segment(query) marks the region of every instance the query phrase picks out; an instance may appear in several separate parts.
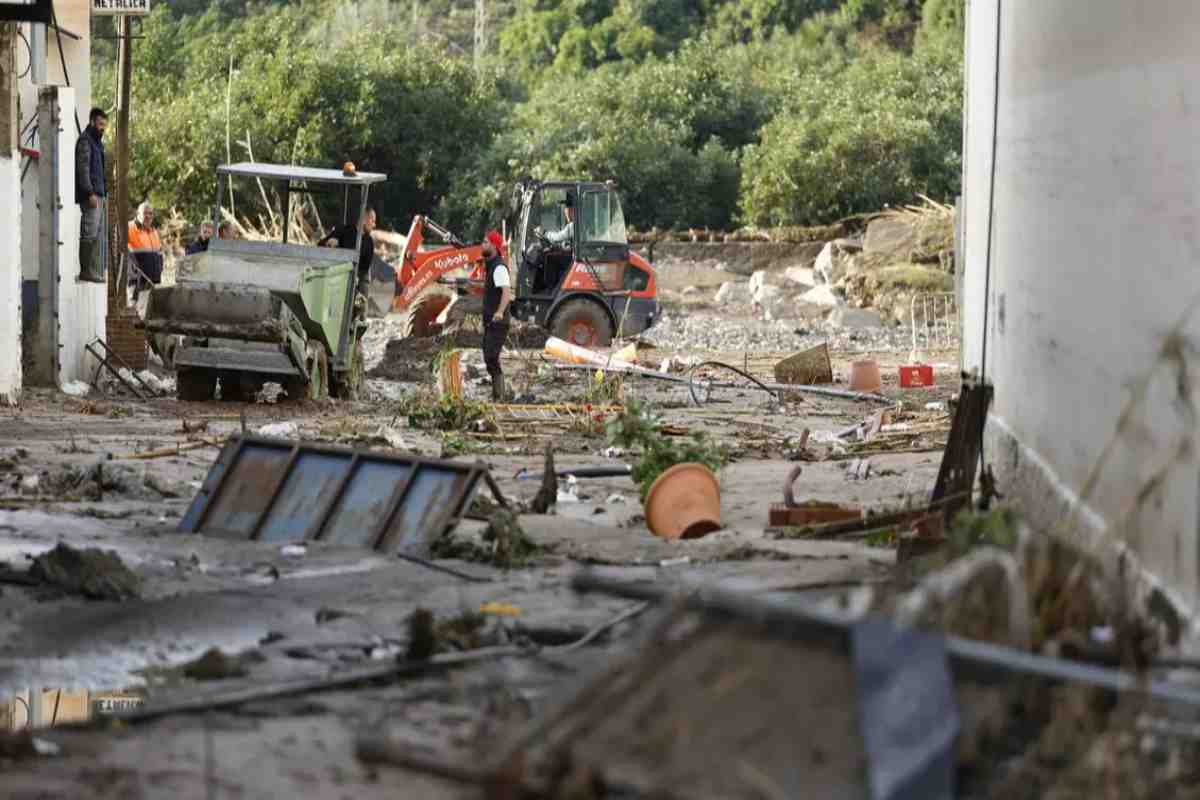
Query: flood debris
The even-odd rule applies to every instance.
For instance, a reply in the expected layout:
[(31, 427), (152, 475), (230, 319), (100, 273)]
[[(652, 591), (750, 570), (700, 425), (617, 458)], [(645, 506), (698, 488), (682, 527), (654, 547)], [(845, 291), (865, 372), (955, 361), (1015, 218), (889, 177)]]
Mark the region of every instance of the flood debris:
[(115, 552), (95, 548), (77, 549), (60, 542), (53, 550), (35, 557), (29, 571), (30, 575), (43, 583), (57, 588), (70, 594), (77, 594), (95, 600), (119, 601), (138, 598), (140, 594), (140, 579), (123, 562)]
[[(179, 525), (180, 531), (251, 539), (265, 539), (281, 544), (321, 540), (416, 556), (427, 556), (433, 543), (457, 526), (480, 486), (486, 486), (499, 506), (507, 503), (484, 464), (422, 458), (396, 452), (348, 448), (243, 436), (228, 441)], [(340, 504), (342, 497), (359, 498), (353, 502)]]
[(507, 508), (500, 508), (493, 513), (482, 538), (491, 545), (491, 562), (497, 566), (508, 568), (525, 566), (541, 552), (541, 548), (527, 536), (515, 514)]
[(529, 506), (534, 514), (548, 514), (557, 502), (558, 494), (558, 477), (555, 470), (553, 445), (547, 444), (545, 452), (541, 486)]
[(231, 655), (214, 646), (194, 660), (180, 666), (180, 672), (184, 677), (198, 681), (216, 681), (247, 676), (249, 664), (265, 662), (265, 657), (253, 650)]
[(409, 641), (405, 657), (411, 661), (424, 661), (433, 656), (436, 651), (436, 636), (434, 628), (434, 614), (426, 608), (417, 608), (409, 618)]
[(827, 343), (823, 343), (812, 348), (795, 354), (778, 362), (773, 369), (775, 381), (780, 384), (789, 384), (812, 385), (833, 383), (832, 364)]
[(640, 450), (640, 456), (632, 466), (631, 477), (638, 486), (642, 502), (645, 503), (654, 482), (670, 468), (683, 464), (700, 464), (715, 473), (728, 464), (731, 455), (725, 446), (708, 438), (703, 432), (697, 431), (681, 441), (666, 434), (663, 422), (638, 403), (631, 400), (623, 412), (610, 421), (607, 430), (608, 441), (611, 445)]
[(287, 393), (282, 384), (277, 382), (265, 382), (260, 389), (254, 396), (254, 401), (259, 404), (277, 404), (281, 397), (286, 397)]

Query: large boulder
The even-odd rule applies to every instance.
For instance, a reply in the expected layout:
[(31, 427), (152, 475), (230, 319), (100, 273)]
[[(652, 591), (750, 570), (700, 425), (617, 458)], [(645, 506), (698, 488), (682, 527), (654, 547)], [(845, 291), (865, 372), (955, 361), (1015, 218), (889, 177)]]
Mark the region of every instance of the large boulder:
[(810, 268), (798, 267), (791, 267), (784, 272), (784, 277), (785, 281), (803, 288), (807, 289), (816, 285), (817, 281), (814, 270)]
[(818, 306), (829, 308), (845, 305), (844, 300), (834, 293), (833, 289), (827, 285), (815, 287), (801, 296), (800, 300), (805, 303)]
[(903, 218), (889, 215), (876, 218), (869, 223), (864, 243), (864, 253), (875, 256), (906, 256), (915, 243), (915, 232), (911, 223)]
[(746, 282), (739, 282), (727, 281), (720, 286), (715, 296), (715, 301), (719, 304), (745, 304), (751, 302), (751, 292)]
[(834, 309), (828, 317), (829, 324), (848, 329), (855, 330), (884, 327), (885, 323), (881, 315), (871, 310), (841, 306)]
[(842, 240), (827, 242), (814, 264), (814, 272), (818, 282), (830, 285), (836, 285), (845, 275), (848, 268), (856, 256), (854, 255), (862, 247), (854, 248), (845, 247), (841, 244)]
[(764, 286), (769, 285), (767, 272), (764, 270), (759, 270), (752, 274), (748, 283), (748, 286), (751, 297), (756, 300)]

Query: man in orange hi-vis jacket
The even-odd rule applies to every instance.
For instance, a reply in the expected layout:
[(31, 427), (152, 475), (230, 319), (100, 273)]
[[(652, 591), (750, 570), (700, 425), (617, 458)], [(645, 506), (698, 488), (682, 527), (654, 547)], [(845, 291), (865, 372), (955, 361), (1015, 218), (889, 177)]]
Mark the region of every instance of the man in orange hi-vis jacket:
[(160, 282), (163, 268), (163, 259), (161, 242), (154, 224), (154, 209), (144, 202), (138, 206), (135, 219), (128, 224), (128, 248), (136, 270), (130, 270), (130, 281), (134, 286), (134, 299), (149, 283), (156, 285)]

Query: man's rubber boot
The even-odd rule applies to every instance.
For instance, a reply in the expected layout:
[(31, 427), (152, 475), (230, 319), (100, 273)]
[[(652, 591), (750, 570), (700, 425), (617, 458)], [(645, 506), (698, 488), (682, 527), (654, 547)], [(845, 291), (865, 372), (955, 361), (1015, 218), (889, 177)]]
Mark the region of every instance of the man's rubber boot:
[(102, 242), (97, 239), (84, 239), (80, 238), (80, 272), (77, 280), (84, 282), (97, 283), (106, 283), (106, 278), (103, 271), (102, 258)]
[(493, 402), (503, 402), (505, 398), (504, 383), (503, 375), (497, 375), (492, 377), (492, 396)]

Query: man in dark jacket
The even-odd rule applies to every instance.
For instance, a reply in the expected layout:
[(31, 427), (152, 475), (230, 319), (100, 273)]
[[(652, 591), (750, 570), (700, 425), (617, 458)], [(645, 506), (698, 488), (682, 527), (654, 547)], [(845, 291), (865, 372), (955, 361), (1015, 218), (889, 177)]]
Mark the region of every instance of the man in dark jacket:
[(336, 227), (318, 242), (319, 246), (354, 250), (356, 237), (361, 229), (362, 236), (358, 259), (358, 290), (366, 295), (371, 263), (374, 258), (374, 243), (371, 233), (376, 225), (376, 212), (371, 208), (366, 208), (359, 225), (346, 224)]
[(485, 281), (482, 316), (484, 327), (482, 346), (485, 364), (492, 381), (492, 397), (494, 402), (502, 402), (506, 396), (500, 356), (508, 335), (510, 322), (509, 307), (512, 297), (510, 272), (501, 257), (503, 249), (503, 239), (499, 232), (492, 230), (486, 234), (482, 247), (482, 253), (485, 259)]
[(186, 247), (185, 252), (186, 255), (191, 255), (206, 252), (209, 246), (213, 231), (212, 223), (206, 221), (201, 223), (198, 238)]
[(105, 158), (102, 141), (107, 125), (107, 116), (101, 108), (92, 108), (89, 114), (89, 124), (77, 140), (75, 151), (76, 183), (76, 201), (81, 209), (80, 254), (80, 281), (105, 283), (106, 225), (106, 199), (107, 195)]

